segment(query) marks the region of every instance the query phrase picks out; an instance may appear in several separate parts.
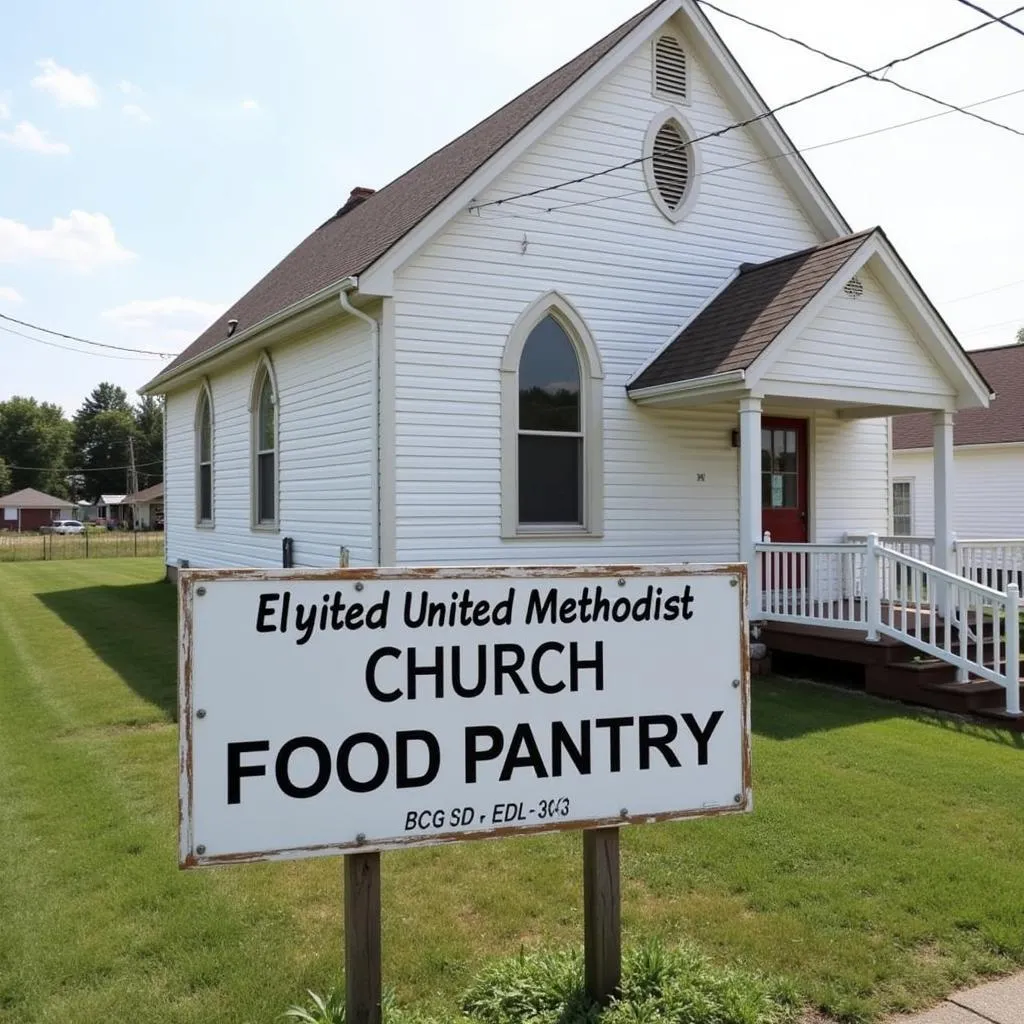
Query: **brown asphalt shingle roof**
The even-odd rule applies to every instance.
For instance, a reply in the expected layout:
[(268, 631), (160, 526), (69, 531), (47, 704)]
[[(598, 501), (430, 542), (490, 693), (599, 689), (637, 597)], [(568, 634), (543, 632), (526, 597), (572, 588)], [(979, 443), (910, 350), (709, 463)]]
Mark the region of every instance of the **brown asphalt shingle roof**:
[(69, 508), (73, 505), (70, 501), (49, 495), (32, 488), (26, 488), (7, 495), (0, 498), (0, 507), (10, 507), (38, 509)]
[[(967, 353), (996, 394), (988, 409), (974, 408), (957, 412), (954, 421), (954, 445), (993, 444), (1024, 441), (1024, 345), (1011, 345), (991, 349), (971, 351)], [(907, 449), (931, 447), (933, 443), (932, 417), (928, 412), (893, 417), (893, 449)]]
[(341, 216), (335, 215), (314, 231), (162, 371), (159, 377), (204, 353), (227, 338), (229, 320), (237, 320), (237, 334), (321, 290), (367, 269), (588, 71), (665, 0), (657, 0), (604, 38), (474, 127)]
[(160, 482), (133, 494), (128, 495), (121, 501), (121, 505), (143, 504), (159, 500), (164, 497), (164, 483)]
[(675, 338), (629, 387), (629, 391), (694, 379), (749, 367), (856, 251), (877, 229), (870, 229), (760, 264), (743, 264), (739, 273)]

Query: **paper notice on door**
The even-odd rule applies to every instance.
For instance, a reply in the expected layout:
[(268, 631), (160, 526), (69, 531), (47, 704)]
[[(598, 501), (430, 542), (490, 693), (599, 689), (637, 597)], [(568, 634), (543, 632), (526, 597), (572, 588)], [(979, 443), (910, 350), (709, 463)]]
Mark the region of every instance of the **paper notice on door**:
[(771, 479), (771, 504), (773, 508), (778, 508), (783, 506), (784, 502), (783, 474), (772, 474)]

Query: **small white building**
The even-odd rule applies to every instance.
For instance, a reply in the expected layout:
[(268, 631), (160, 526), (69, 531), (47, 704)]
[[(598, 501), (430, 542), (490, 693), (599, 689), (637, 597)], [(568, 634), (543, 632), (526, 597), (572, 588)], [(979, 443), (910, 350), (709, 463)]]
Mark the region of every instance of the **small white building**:
[[(955, 412), (987, 406), (991, 391), (880, 228), (852, 231), (694, 0), (660, 0), (380, 191), (359, 190), (143, 389), (165, 397), (167, 565), (280, 566), (283, 539), (291, 539), (295, 566), (336, 566), (343, 546), (354, 565), (746, 560), (750, 565), (765, 530), (777, 541), (839, 543), (847, 533), (891, 532), (889, 416), (914, 410), (928, 417), (940, 442), (930, 459), (944, 489), (949, 483)], [(941, 502), (935, 509), (936, 563), (950, 565), (953, 526)]]
[[(164, 518), (164, 486), (162, 482), (150, 486), (134, 494), (127, 495), (122, 501), (122, 517), (136, 530), (146, 530), (162, 528)], [(123, 510), (127, 510), (129, 516), (125, 517)]]
[[(990, 383), (996, 395), (988, 408), (969, 409), (957, 416), (954, 428), (954, 477), (952, 527), (958, 538), (1024, 538), (1024, 344), (971, 351), (972, 360)], [(933, 453), (933, 427), (927, 416), (918, 414), (896, 417), (893, 421), (893, 532), (897, 535), (930, 535), (934, 522)]]

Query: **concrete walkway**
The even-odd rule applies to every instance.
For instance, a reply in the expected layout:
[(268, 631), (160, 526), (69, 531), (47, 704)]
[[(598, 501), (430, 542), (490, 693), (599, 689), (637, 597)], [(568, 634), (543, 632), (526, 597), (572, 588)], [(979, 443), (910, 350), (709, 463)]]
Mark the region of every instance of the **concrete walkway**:
[(1024, 1024), (1024, 972), (1016, 975), (952, 994), (938, 1006), (919, 1014), (897, 1016), (889, 1018), (888, 1024)]

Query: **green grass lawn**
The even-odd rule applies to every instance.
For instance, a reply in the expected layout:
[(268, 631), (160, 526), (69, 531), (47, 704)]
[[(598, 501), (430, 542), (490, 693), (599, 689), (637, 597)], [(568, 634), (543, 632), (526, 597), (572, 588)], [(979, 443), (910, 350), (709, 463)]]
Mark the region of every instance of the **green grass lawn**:
[[(308, 987), (322, 992), (339, 980), (341, 957), (341, 862), (333, 859), (180, 872), (176, 865), (175, 595), (156, 560), (0, 564), (0, 1021), (26, 1022), (271, 1022)], [(715, 959), (789, 978), (809, 1003), (851, 1019), (928, 1004), (959, 984), (1024, 963), (1024, 752), (1010, 735), (811, 685), (774, 680), (754, 682), (754, 814), (735, 818), (629, 828), (622, 833), (626, 942), (649, 936), (691, 940)], [(385, 975), (401, 1002), (454, 1013), (458, 996), (487, 958), (544, 943), (577, 944), (581, 934), (579, 835), (464, 844), (383, 856)]]

